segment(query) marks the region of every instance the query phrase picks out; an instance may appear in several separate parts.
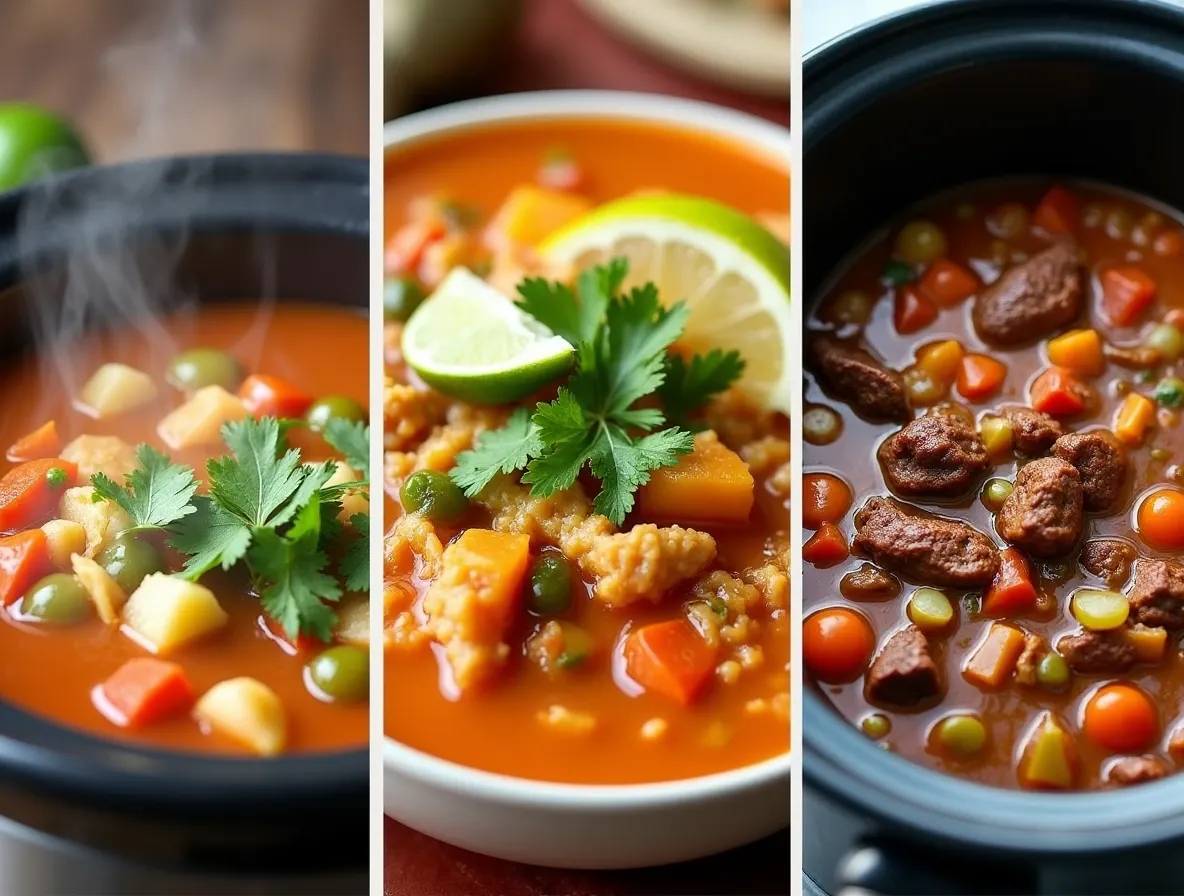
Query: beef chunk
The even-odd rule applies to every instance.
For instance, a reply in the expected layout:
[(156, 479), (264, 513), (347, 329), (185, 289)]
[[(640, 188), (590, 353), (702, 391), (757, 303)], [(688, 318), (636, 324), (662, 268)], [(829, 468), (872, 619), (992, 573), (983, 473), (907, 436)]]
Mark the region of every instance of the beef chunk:
[(1084, 543), (1080, 556), (1080, 564), (1087, 572), (1104, 580), (1111, 589), (1121, 589), (1129, 578), (1132, 566), (1137, 556), (1135, 549), (1125, 542), (1117, 539), (1095, 539)]
[(926, 637), (916, 626), (910, 625), (891, 636), (873, 661), (867, 673), (865, 692), (869, 702), (897, 706), (911, 706), (932, 701), (942, 695), (944, 688), (941, 671), (932, 658)]
[(1036, 557), (1047, 558), (1057, 557), (1068, 553), (1078, 541), (1083, 527), (1083, 499), (1080, 476), (1076, 468), (1060, 458), (1050, 457), (1031, 461), (1018, 472), (1014, 489), (999, 511), (996, 522), (997, 531), (1006, 540)]
[(1021, 454), (1032, 457), (1041, 456), (1049, 452), (1058, 438), (1064, 435), (1064, 430), (1059, 421), (1044, 413), (1022, 406), (1004, 407), (1001, 412), (1011, 423), (1015, 450)]
[(1158, 780), (1168, 775), (1170, 770), (1167, 763), (1163, 759), (1153, 756), (1127, 756), (1119, 759), (1110, 766), (1106, 774), (1106, 782), (1113, 785), (1124, 786)]
[(840, 593), (849, 600), (858, 601), (885, 601), (898, 597), (902, 590), (901, 582), (894, 576), (869, 563), (865, 563), (858, 569), (844, 575), (840, 582)]
[(1136, 564), (1134, 579), (1129, 595), (1133, 620), (1148, 626), (1166, 628), (1171, 630), (1184, 628), (1184, 564), (1172, 560), (1158, 559), (1143, 559)]
[(1062, 636), (1055, 647), (1073, 670), (1080, 673), (1123, 674), (1138, 663), (1137, 651), (1121, 630), (1105, 632), (1082, 630), (1079, 634)]
[(878, 565), (919, 583), (970, 589), (989, 585), (999, 567), (998, 549), (989, 538), (967, 524), (940, 518), (885, 498), (871, 498), (855, 515), (856, 533), (854, 544)]
[(885, 366), (867, 351), (854, 345), (826, 335), (817, 335), (810, 342), (810, 355), (812, 368), (819, 378), (821, 385), (836, 397), (848, 403), (859, 415), (872, 422), (906, 422), (913, 415), (908, 405), (901, 375)]
[(985, 448), (976, 430), (959, 417), (943, 414), (923, 416), (913, 420), (882, 443), (878, 451), (878, 456), (888, 487), (898, 495), (914, 497), (955, 497), (964, 494), (974, 486), (990, 465)]
[(1016, 663), (1016, 682), (1023, 685), (1032, 686), (1036, 684), (1039, 663), (1049, 651), (1048, 645), (1044, 638), (1034, 633), (1025, 632), (1023, 649)]
[(1053, 448), (1053, 453), (1076, 468), (1080, 475), (1084, 510), (1102, 512), (1109, 510), (1116, 502), (1124, 486), (1128, 468), (1127, 451), (1108, 430), (1096, 430), (1083, 433), (1070, 433), (1059, 438)]
[(1083, 275), (1076, 257), (1076, 247), (1068, 243), (1058, 243), (1003, 273), (999, 279), (978, 293), (972, 313), (975, 330), (982, 340), (996, 346), (1011, 346), (1034, 342), (1073, 322), (1079, 315), (1083, 306)]

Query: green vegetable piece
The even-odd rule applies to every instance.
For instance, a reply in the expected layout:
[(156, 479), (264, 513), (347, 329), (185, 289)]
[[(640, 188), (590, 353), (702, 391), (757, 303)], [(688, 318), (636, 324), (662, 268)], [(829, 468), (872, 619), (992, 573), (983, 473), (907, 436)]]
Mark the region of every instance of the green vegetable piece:
[(308, 409), (305, 419), (310, 429), (317, 432), (325, 430), (331, 419), (339, 419), (356, 422), (365, 422), (368, 416), (366, 410), (355, 400), (346, 396), (336, 395), (320, 397)]
[(227, 352), (211, 348), (194, 348), (176, 355), (169, 363), (166, 374), (166, 380), (176, 388), (186, 392), (192, 392), (211, 385), (217, 385), (230, 392), (236, 391), (244, 376), (243, 369), (236, 359)]
[(985, 506), (993, 512), (997, 513), (1014, 489), (1014, 484), (1007, 480), (1000, 478), (993, 478), (986, 483), (983, 490), (982, 499)]
[(888, 735), (891, 730), (891, 723), (888, 717), (878, 713), (874, 713), (863, 717), (860, 722), (860, 726), (864, 733), (873, 739), (878, 740)]
[(80, 621), (86, 616), (91, 602), (86, 590), (75, 576), (63, 573), (55, 573), (41, 579), (28, 590), (22, 599), (21, 612), (25, 617), (56, 624), (70, 624)]
[(401, 501), (406, 512), (421, 514), (432, 522), (447, 523), (454, 522), (463, 517), (469, 507), (469, 502), (462, 491), (447, 474), (432, 470), (423, 470), (414, 473), (404, 481), (400, 494)]
[(1067, 686), (1072, 676), (1071, 670), (1064, 658), (1056, 652), (1049, 652), (1040, 661), (1037, 668), (1037, 680), (1040, 685), (1051, 690), (1060, 690)]
[(1154, 398), (1161, 406), (1172, 409), (1179, 408), (1184, 402), (1184, 381), (1174, 376), (1170, 376), (1162, 379), (1155, 389)]
[(405, 322), (422, 302), (424, 298), (423, 290), (415, 279), (408, 277), (388, 277), (384, 282), (383, 300), (384, 318), (388, 322), (392, 321)]
[(154, 545), (148, 541), (137, 537), (132, 533), (122, 533), (106, 548), (95, 559), (119, 585), (128, 594), (134, 591), (141, 583), (146, 576), (164, 570), (163, 557)]
[(1184, 336), (1178, 328), (1173, 325), (1164, 323), (1155, 326), (1148, 335), (1146, 341), (1147, 346), (1156, 350), (1166, 363), (1171, 363), (1179, 359), (1184, 352)]
[(306, 666), (308, 680), (314, 687), (314, 695), (327, 697), (330, 701), (357, 702), (365, 699), (369, 692), (369, 653), (354, 646), (338, 645), (325, 650), (312, 659)]
[(938, 741), (945, 749), (958, 758), (968, 759), (980, 754), (986, 744), (987, 734), (985, 726), (979, 718), (971, 715), (951, 715), (941, 720), (938, 724), (936, 733)]
[(54, 466), (50, 468), (46, 473), (46, 480), (51, 489), (58, 489), (65, 485), (68, 477), (66, 472), (63, 468)]
[(898, 287), (914, 281), (916, 277), (915, 268), (907, 262), (897, 259), (891, 259), (885, 264), (882, 274), (882, 278), (887, 284)]
[(557, 659), (557, 665), (563, 669), (573, 669), (583, 664), (593, 652), (594, 644), (593, 639), (586, 630), (576, 625), (565, 622), (559, 622), (560, 627), (563, 634), (563, 649)]
[(550, 551), (541, 555), (534, 563), (531, 569), (529, 579), (529, 603), (531, 611), (541, 616), (549, 616), (562, 614), (570, 608), (572, 601), (572, 585), (574, 576), (570, 564), (562, 553)]

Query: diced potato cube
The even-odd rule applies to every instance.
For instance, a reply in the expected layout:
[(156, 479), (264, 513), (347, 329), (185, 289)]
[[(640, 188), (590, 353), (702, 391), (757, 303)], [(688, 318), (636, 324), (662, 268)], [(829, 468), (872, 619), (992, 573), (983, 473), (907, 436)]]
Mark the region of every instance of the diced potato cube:
[(487, 234), (490, 245), (496, 248), (510, 244), (536, 246), (553, 233), (590, 210), (593, 203), (585, 197), (575, 194), (550, 190), (530, 185), (522, 185), (513, 190), (490, 222)]
[(128, 600), (123, 609), (124, 631), (154, 654), (165, 655), (224, 626), (229, 618), (211, 591), (203, 586), (163, 573), (155, 573), (146, 577)]
[(152, 401), (158, 393), (156, 384), (152, 377), (142, 371), (120, 363), (108, 363), (101, 366), (85, 384), (79, 396), (78, 404), (83, 411), (96, 418), (101, 419), (124, 413)]
[(991, 624), (986, 636), (980, 641), (963, 668), (963, 677), (972, 684), (984, 689), (996, 689), (1002, 686), (1005, 680), (1014, 670), (1025, 643), (1024, 633), (1014, 627), (996, 622)]
[(102, 472), (116, 482), (122, 484), (127, 474), (136, 468), (138, 464), (135, 449), (132, 445), (115, 436), (81, 435), (64, 447), (60, 454), (61, 458), (77, 464), (79, 481), (89, 482), (94, 473)]
[(282, 752), (286, 743), (287, 731), (284, 707), (278, 696), (264, 684), (253, 678), (241, 677), (218, 682), (197, 701), (194, 711), (195, 718), (211, 729), (247, 747), (261, 756), (274, 756)]
[(59, 515), (62, 519), (81, 525), (86, 535), (85, 555), (91, 557), (110, 544), (119, 533), (133, 525), (133, 521), (123, 508), (111, 501), (103, 499), (95, 500), (95, 490), (91, 485), (66, 489), (59, 505)]
[(1072, 787), (1075, 775), (1076, 755), (1073, 748), (1072, 736), (1061, 727), (1050, 713), (1045, 712), (1023, 749), (1020, 766), (1020, 781), (1026, 786), (1036, 788), (1068, 789)]
[(71, 555), (84, 553), (87, 546), (87, 532), (78, 522), (62, 519), (53, 519), (40, 526), (46, 537), (47, 549), (52, 563), (55, 569), (62, 570), (71, 568)]
[(1140, 662), (1155, 664), (1162, 662), (1166, 651), (1167, 643), (1167, 632), (1165, 628), (1153, 627), (1138, 623), (1128, 629), (1124, 629), (1125, 637), (1134, 649)]
[[(369, 513), (369, 502), (364, 489), (346, 491), (341, 497), (342, 509), (337, 518), (343, 522), (348, 522), (351, 517), (359, 513), (365, 514)], [(361, 473), (342, 461), (337, 461), (337, 466), (333, 475), (326, 483), (326, 487), (357, 481), (362, 478)]]
[(219, 445), (222, 441), (220, 430), (225, 423), (244, 419), (248, 414), (241, 400), (218, 385), (211, 385), (199, 389), (184, 403), (165, 416), (158, 425), (158, 434), (171, 449), (176, 450), (205, 445)]
[(88, 593), (95, 606), (99, 618), (108, 625), (116, 625), (119, 621), (119, 610), (127, 603), (128, 596), (114, 579), (95, 560), (75, 553), (70, 559), (74, 573)]
[(364, 597), (347, 597), (340, 602), (337, 609), (338, 623), (334, 634), (337, 640), (345, 644), (365, 649), (369, 647), (370, 637), (370, 624), (369, 620), (370, 606), (369, 598)]

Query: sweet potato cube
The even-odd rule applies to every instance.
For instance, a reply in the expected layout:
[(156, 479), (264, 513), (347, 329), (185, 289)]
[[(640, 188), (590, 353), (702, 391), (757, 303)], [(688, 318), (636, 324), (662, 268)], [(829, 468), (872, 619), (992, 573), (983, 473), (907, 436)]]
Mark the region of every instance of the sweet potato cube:
[(121, 363), (106, 363), (95, 372), (82, 389), (77, 402), (80, 410), (99, 420), (125, 413), (152, 401), (158, 393), (156, 384), (152, 377), (146, 373)]
[(229, 618), (211, 591), (203, 586), (163, 573), (155, 573), (146, 577), (128, 600), (123, 609), (123, 631), (155, 655), (166, 655), (224, 626)]
[(985, 689), (993, 689), (1001, 687), (1007, 677), (1014, 669), (1024, 646), (1025, 640), (1023, 632), (1011, 626), (1001, 623), (993, 623), (987, 633), (968, 660), (963, 670), (963, 677), (972, 684)]
[(283, 751), (287, 737), (286, 715), (281, 699), (268, 687), (254, 678), (241, 677), (218, 682), (197, 701), (193, 715), (205, 726), (263, 756), (275, 756)]
[(514, 244), (528, 246), (536, 246), (556, 231), (589, 211), (593, 205), (589, 199), (575, 194), (545, 189), (529, 185), (522, 185), (513, 190), (490, 222), (488, 234), (493, 245)]
[(647, 519), (705, 522), (743, 523), (748, 520), (754, 500), (754, 479), (747, 465), (738, 454), (721, 443), (712, 431), (697, 434), (693, 451), (680, 457), (676, 465), (654, 470), (648, 483), (639, 490), (637, 504), (641, 516)]
[(184, 403), (165, 416), (158, 425), (158, 434), (171, 449), (176, 450), (205, 445), (218, 445), (222, 443), (221, 428), (225, 423), (244, 419), (248, 414), (242, 400), (216, 384), (199, 389)]

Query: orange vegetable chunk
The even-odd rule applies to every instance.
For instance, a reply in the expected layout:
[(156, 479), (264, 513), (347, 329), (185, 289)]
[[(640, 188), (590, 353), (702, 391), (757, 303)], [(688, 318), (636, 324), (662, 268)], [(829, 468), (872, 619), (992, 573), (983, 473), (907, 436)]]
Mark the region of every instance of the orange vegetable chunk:
[(844, 535), (833, 523), (825, 522), (820, 525), (817, 530), (803, 545), (802, 553), (803, 559), (818, 568), (828, 568), (846, 560), (849, 555), (849, 549)]
[(671, 620), (647, 625), (632, 631), (625, 641), (624, 654), (628, 675), (647, 690), (661, 694), (683, 705), (689, 705), (711, 679), (715, 664), (715, 651), (685, 618)]
[(1150, 547), (1163, 551), (1177, 551), (1184, 550), (1184, 493), (1174, 488), (1160, 488), (1150, 494), (1139, 503), (1136, 513), (1139, 535)]
[(126, 727), (140, 727), (183, 712), (193, 703), (195, 694), (183, 668), (175, 663), (148, 657), (137, 657), (128, 660), (101, 685), (102, 695), (120, 718), (111, 720)]
[(253, 374), (245, 379), (239, 387), (238, 394), (248, 412), (255, 417), (270, 416), (280, 418), (298, 418), (303, 416), (313, 402), (313, 398), (279, 377), (265, 374)]
[(1116, 753), (1132, 753), (1148, 749), (1159, 735), (1159, 722), (1157, 710), (1149, 697), (1141, 690), (1129, 684), (1109, 684), (1096, 691), (1087, 702), (1083, 714), (1083, 730), (1094, 742)]
[(1062, 187), (1054, 186), (1047, 192), (1038, 205), (1033, 215), (1032, 223), (1049, 235), (1069, 234), (1075, 231), (1078, 215), (1078, 201), (1075, 195)]
[(693, 452), (680, 457), (676, 465), (652, 470), (650, 481), (640, 489), (637, 498), (638, 511), (645, 519), (708, 522), (747, 523), (754, 500), (754, 479), (747, 465), (738, 454), (722, 444), (713, 433), (705, 432), (696, 436)]
[(1096, 376), (1102, 373), (1105, 366), (1105, 358), (1101, 338), (1095, 329), (1075, 329), (1049, 340), (1047, 349), (1049, 361), (1053, 364), (1085, 376)]
[(1006, 377), (1007, 368), (1003, 363), (989, 356), (980, 354), (967, 354), (962, 358), (957, 377), (957, 389), (962, 396), (973, 401), (982, 400), (991, 396), (1001, 388)]
[(817, 472), (812, 472), (803, 476), (803, 505), (802, 514), (804, 527), (816, 529), (827, 523), (834, 524), (841, 520), (850, 508), (853, 500), (852, 490), (844, 480), (834, 474)]
[(1036, 378), (1030, 388), (1030, 404), (1034, 409), (1055, 417), (1067, 417), (1081, 413), (1086, 407), (1087, 402), (1091, 395), (1089, 388), (1075, 378), (1070, 371), (1059, 367), (1050, 367)]
[(1016, 548), (1008, 548), (1000, 553), (1000, 567), (983, 600), (982, 613), (988, 616), (1008, 616), (1017, 615), (1035, 608), (1038, 596), (1027, 561)]
[(478, 598), (467, 607), (473, 614), (471, 619), (453, 621), (475, 641), (495, 641), (503, 636), (520, 603), (522, 588), (530, 561), (528, 536), (482, 529), (467, 529), (447, 547), (444, 562), (469, 582)]
[(963, 668), (963, 677), (972, 684), (985, 689), (996, 689), (1002, 686), (1006, 678), (1014, 669), (1024, 646), (1025, 638), (1021, 631), (1008, 625), (996, 622), (992, 624), (986, 636), (980, 643)]
[(0, 601), (7, 607), (22, 598), (24, 594), (34, 583), (54, 570), (45, 533), (39, 528), (0, 538)]
[(1142, 444), (1148, 429), (1154, 425), (1156, 416), (1155, 404), (1145, 396), (1133, 392), (1128, 394), (1116, 413), (1113, 427), (1115, 436), (1127, 445), (1136, 446)]
[[(75, 486), (78, 472), (76, 464), (55, 457), (29, 461), (12, 468), (0, 480), (0, 531), (16, 531), (46, 521), (55, 510), (64, 491)], [(50, 481), (50, 471), (59, 468), (65, 477), (55, 483)]]
[(51, 420), (17, 440), (7, 451), (6, 458), (11, 462), (24, 462), (57, 456), (62, 448), (55, 421)]
[(1157, 290), (1155, 282), (1145, 271), (1136, 266), (1123, 266), (1105, 270), (1101, 275), (1102, 299), (1101, 303), (1104, 316), (1112, 323), (1118, 326), (1129, 326), (1134, 324), (1146, 308), (1155, 301)]
[(899, 334), (908, 335), (922, 330), (936, 319), (939, 309), (932, 299), (920, 292), (916, 286), (909, 284), (898, 288), (894, 301), (893, 314), (894, 327)]
[(978, 292), (980, 285), (978, 278), (966, 268), (946, 258), (940, 258), (932, 263), (919, 281), (919, 289), (934, 302), (941, 307), (953, 307)]

